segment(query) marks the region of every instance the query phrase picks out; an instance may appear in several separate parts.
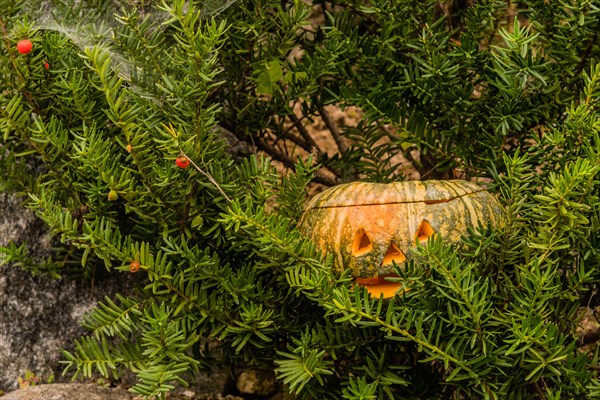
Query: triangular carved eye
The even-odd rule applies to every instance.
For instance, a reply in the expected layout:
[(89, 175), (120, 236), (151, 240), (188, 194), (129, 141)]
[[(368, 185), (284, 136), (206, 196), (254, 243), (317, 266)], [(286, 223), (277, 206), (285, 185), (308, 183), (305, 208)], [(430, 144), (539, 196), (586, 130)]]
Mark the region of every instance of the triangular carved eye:
[(427, 220), (423, 220), (420, 224), (417, 231), (415, 241), (418, 242), (422, 243), (426, 243), (429, 237), (434, 235), (434, 231), (431, 225)]
[(382, 265), (390, 265), (394, 262), (398, 263), (398, 264), (402, 263), (406, 261), (406, 257), (402, 251), (392, 242), (391, 242), (388, 248), (384, 257)]
[(361, 227), (355, 234), (352, 249), (352, 256), (360, 256), (367, 253), (371, 251), (373, 247), (371, 241), (365, 231)]

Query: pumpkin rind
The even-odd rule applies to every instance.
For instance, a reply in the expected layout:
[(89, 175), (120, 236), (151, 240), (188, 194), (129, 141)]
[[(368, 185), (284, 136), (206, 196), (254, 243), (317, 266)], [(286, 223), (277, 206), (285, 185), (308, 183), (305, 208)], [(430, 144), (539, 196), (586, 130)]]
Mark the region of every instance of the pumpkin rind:
[[(451, 181), (411, 181), (386, 184), (359, 182), (344, 184), (330, 188), (316, 196), (309, 202), (299, 223), (300, 231), (312, 239), (323, 252), (334, 255), (334, 267), (338, 270), (350, 269), (353, 277), (366, 278), (393, 273), (392, 258), (398, 262), (412, 258), (417, 240), (427, 240), (427, 235), (440, 234), (447, 242), (457, 242), (470, 226), (476, 227), (480, 224), (499, 224), (503, 217), (503, 211), (495, 197), (474, 183), (455, 180)], [(371, 247), (361, 248), (361, 242)], [(368, 237), (362, 238), (362, 233)]]

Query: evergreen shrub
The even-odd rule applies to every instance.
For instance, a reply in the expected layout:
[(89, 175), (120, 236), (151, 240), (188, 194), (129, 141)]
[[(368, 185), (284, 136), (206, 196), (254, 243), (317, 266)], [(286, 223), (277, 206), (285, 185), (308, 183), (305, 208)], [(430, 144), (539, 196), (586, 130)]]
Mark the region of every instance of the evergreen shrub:
[[(111, 273), (140, 274), (140, 294), (106, 299), (82, 322), (89, 331), (64, 358), (67, 372), (79, 376), (117, 376), (124, 370), (132, 370), (139, 378), (132, 390), (149, 398), (165, 398), (175, 383), (191, 383), (196, 372), (220, 366), (274, 368), (284, 391), (294, 399), (342, 399), (575, 399), (600, 397), (597, 346), (580, 337), (581, 318), (596, 308), (600, 257), (600, 125), (599, 4), (596, 0), (526, 1), (295, 0), (161, 1), (69, 1), (1, 0), (0, 5), (0, 156), (1, 188), (21, 194), (25, 205), (37, 213), (62, 245), (61, 256), (28, 269), (59, 275), (76, 259), (86, 272), (101, 264)], [(331, 270), (331, 260), (298, 234), (295, 227), (309, 188), (355, 180), (387, 182), (402, 179), (406, 162), (424, 179), (459, 178), (483, 181), (506, 207), (506, 225), (497, 228), (481, 226), (453, 249), (434, 239), (419, 249), (420, 258), (396, 269), (412, 288), (390, 301), (375, 299), (353, 285), (351, 276)], [(2, 249), (4, 263), (28, 264), (27, 249), (17, 243)], [(332, 106), (358, 110), (359, 125), (341, 124), (331, 114)], [(15, 47), (20, 39), (31, 39), (32, 51), (22, 55)], [(310, 128), (314, 122), (324, 125), (328, 147)], [(185, 155), (191, 163), (181, 169), (174, 160)], [(216, 358), (212, 343), (219, 344), (223, 358)]]

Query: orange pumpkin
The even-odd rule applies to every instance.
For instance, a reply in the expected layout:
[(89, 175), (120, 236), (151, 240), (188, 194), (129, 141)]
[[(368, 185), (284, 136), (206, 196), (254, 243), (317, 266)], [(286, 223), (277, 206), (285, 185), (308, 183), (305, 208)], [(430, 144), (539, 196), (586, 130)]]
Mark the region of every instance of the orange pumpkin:
[(372, 296), (379, 296), (382, 292), (385, 298), (394, 296), (401, 284), (389, 282), (384, 278), (395, 275), (393, 263), (401, 264), (412, 257), (417, 242), (426, 242), (430, 236), (438, 234), (447, 242), (456, 242), (466, 233), (469, 226), (475, 227), (479, 224), (500, 223), (504, 212), (495, 197), (474, 183), (459, 180), (447, 181), (431, 181), (398, 182), (387, 184), (357, 182), (339, 185), (326, 190), (310, 200), (298, 224), (302, 233), (310, 237), (325, 254), (334, 254), (334, 267), (339, 271), (350, 269), (358, 284), (366, 286)]

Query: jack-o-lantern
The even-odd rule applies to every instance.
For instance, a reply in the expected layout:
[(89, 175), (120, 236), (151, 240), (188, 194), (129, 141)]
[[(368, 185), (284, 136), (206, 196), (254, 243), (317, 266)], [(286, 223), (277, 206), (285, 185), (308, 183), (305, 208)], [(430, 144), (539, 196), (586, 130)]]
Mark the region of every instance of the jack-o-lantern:
[(389, 282), (385, 278), (394, 275), (394, 263), (401, 264), (412, 257), (416, 244), (426, 242), (430, 236), (439, 234), (446, 242), (456, 242), (466, 233), (469, 226), (477, 227), (480, 222), (484, 225), (499, 223), (503, 217), (503, 211), (495, 197), (476, 184), (461, 180), (443, 181), (410, 181), (385, 184), (358, 182), (339, 185), (328, 189), (316, 196), (309, 202), (299, 223), (300, 231), (310, 237), (323, 252), (334, 255), (334, 267), (338, 270), (350, 269), (358, 284), (365, 286), (374, 297), (382, 293), (386, 298), (394, 296), (401, 284), (396, 282)]

